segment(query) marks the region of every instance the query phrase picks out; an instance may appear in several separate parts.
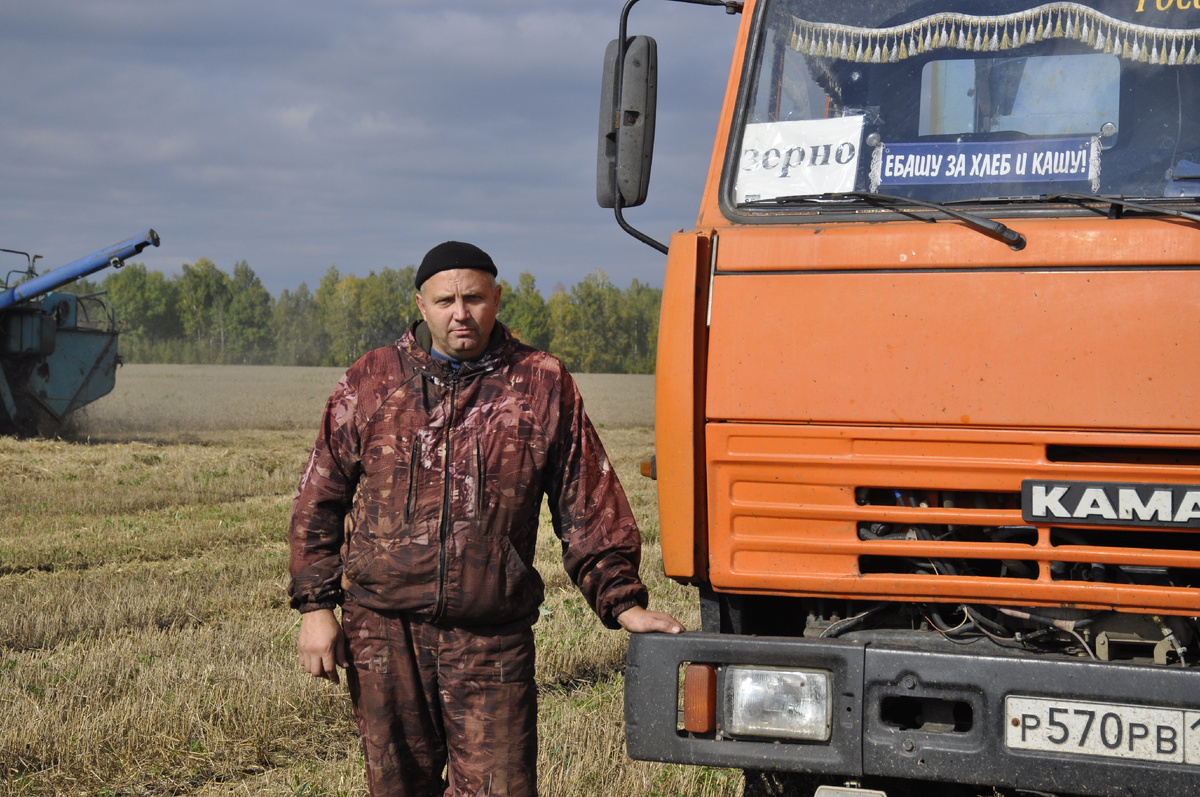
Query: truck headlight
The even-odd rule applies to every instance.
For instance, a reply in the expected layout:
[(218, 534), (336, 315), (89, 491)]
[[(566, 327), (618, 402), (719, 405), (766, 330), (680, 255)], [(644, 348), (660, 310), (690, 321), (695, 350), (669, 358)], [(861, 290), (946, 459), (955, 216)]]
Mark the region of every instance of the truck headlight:
[(742, 666), (728, 666), (725, 671), (724, 690), (724, 733), (734, 736), (778, 737), (814, 741), (824, 741), (830, 738), (832, 706), (830, 698), (829, 673), (821, 671)]

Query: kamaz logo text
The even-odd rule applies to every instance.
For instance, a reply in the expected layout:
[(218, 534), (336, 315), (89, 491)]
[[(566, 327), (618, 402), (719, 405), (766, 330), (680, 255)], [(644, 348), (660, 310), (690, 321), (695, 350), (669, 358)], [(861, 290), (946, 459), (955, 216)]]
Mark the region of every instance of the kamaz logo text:
[(1200, 528), (1200, 486), (1065, 482), (1027, 480), (1022, 483), (1022, 512), (1024, 521), (1104, 525), (1134, 525)]

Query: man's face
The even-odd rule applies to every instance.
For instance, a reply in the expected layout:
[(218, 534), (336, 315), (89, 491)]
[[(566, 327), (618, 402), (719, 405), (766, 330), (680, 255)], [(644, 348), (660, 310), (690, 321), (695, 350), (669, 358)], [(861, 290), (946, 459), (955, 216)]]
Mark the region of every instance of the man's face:
[(490, 273), (476, 269), (452, 269), (434, 274), (426, 280), (416, 295), (418, 307), (431, 332), (433, 348), (443, 355), (462, 360), (472, 359), (485, 351), (498, 313), (501, 289)]

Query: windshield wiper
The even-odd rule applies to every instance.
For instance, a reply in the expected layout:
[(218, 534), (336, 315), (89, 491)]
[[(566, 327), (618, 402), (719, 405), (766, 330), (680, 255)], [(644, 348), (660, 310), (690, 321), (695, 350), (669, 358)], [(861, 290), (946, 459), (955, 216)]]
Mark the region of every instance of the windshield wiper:
[(1026, 239), (1024, 235), (999, 222), (976, 214), (964, 212), (940, 203), (914, 198), (858, 191), (809, 195), (792, 195), (743, 203), (744, 207), (766, 207), (774, 205), (809, 204), (822, 205), (848, 203), (857, 199), (876, 206), (894, 208), (905, 205), (913, 205), (938, 211), (962, 222), (972, 229), (1009, 245), (1012, 250), (1019, 251), (1026, 247)]
[(1111, 208), (1128, 209), (1148, 214), (1159, 214), (1177, 217), (1200, 222), (1200, 214), (1181, 210), (1176, 208), (1151, 202), (1133, 201), (1121, 197), (1106, 195), (1092, 195), (1068, 192), (1059, 194), (1045, 195), (1042, 200), (1049, 202), (1064, 200), (1082, 203), (1086, 202), (1106, 204)]

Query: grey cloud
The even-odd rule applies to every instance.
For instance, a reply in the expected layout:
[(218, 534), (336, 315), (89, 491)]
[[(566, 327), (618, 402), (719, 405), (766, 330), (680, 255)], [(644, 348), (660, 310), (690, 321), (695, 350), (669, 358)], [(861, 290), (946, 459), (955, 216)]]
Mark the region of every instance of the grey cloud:
[[(661, 283), (662, 257), (624, 235), (594, 201), (595, 134), (602, 49), (615, 34), (621, 3), (542, 1), (518, 2), (227, 2), (141, 0), (85, 3), (45, 1), (17, 6), (0, 32), (0, 181), (0, 246), (39, 251), (54, 266), (155, 225), (164, 243), (142, 259), (167, 272), (206, 256), (225, 269), (246, 258), (272, 291), (316, 280), (332, 264), (357, 273), (416, 261), (428, 246), (449, 237), (472, 238), (503, 262), (533, 271), (544, 291), (602, 267), (621, 285), (634, 278)], [(636, 9), (631, 29), (660, 37), (660, 125), (650, 204), (629, 214), (660, 238), (694, 221), (725, 80), (735, 21), (714, 10), (649, 1)]]

